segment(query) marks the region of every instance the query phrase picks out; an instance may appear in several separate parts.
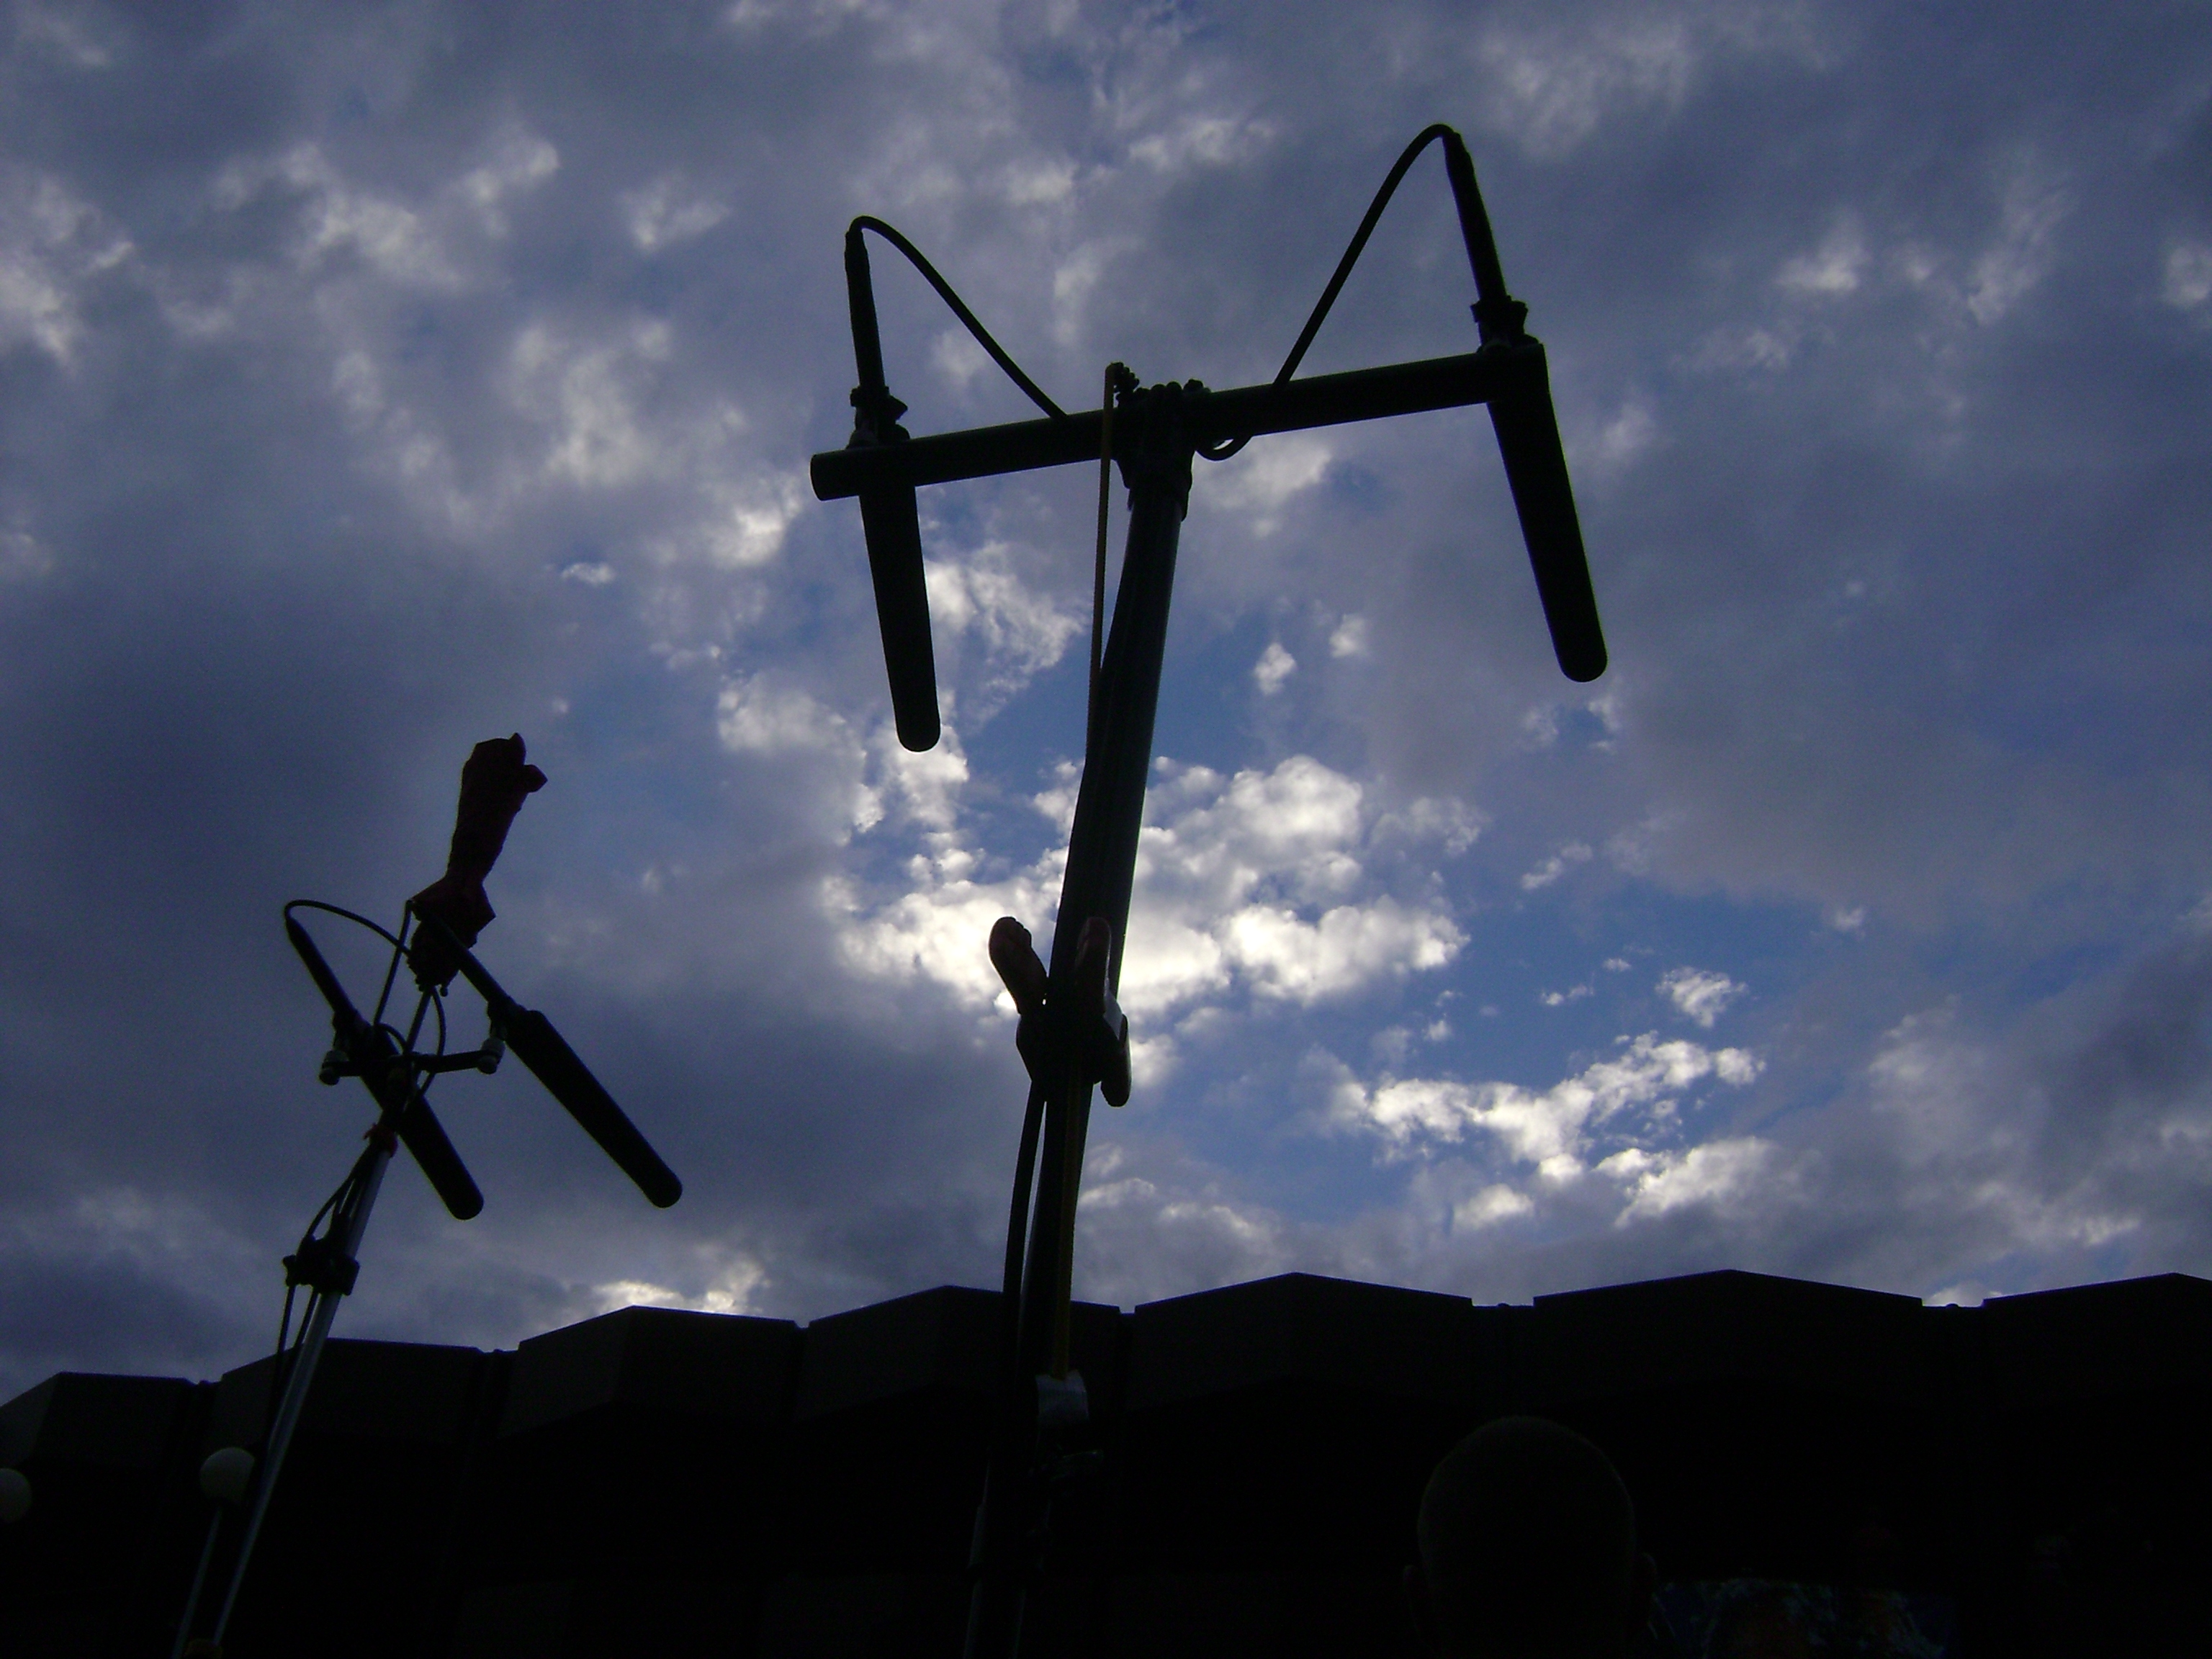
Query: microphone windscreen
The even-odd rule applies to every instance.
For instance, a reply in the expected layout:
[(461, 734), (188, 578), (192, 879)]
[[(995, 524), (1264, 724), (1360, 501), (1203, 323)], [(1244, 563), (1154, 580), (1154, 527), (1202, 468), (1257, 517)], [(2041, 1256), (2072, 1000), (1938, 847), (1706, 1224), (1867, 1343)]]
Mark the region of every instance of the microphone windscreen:
[(504, 1018), (507, 1045), (657, 1208), (666, 1208), (678, 1201), (683, 1186), (541, 1012), (515, 1007)]
[(861, 491), (860, 500), (897, 734), (902, 745), (913, 752), (931, 750), (939, 741), (940, 728), (927, 599), (915, 490), (911, 484), (896, 484)]
[(1505, 388), (1489, 401), (1490, 410), (1559, 664), (1569, 679), (1586, 683), (1603, 674), (1607, 659), (1540, 344), (1527, 339), (1507, 349), (1513, 355)]
[(398, 1121), (398, 1134), (451, 1214), (458, 1220), (470, 1220), (482, 1211), (483, 1197), (427, 1103), (418, 1094), (400, 1113)]

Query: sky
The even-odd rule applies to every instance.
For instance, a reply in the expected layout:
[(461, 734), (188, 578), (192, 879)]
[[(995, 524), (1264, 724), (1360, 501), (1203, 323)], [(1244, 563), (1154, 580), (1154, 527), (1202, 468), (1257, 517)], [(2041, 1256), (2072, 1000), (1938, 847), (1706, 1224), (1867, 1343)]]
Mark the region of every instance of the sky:
[[(1076, 1289), (1121, 1306), (1294, 1269), (1505, 1300), (1729, 1267), (1954, 1301), (2212, 1264), (2212, 15), (2202, 5), (1006, 3), (288, 4), (15, 4), (0, 40), (0, 1396), (65, 1368), (212, 1376), (274, 1340), (283, 1254), (351, 1159), (371, 1110), (357, 1085), (317, 1085), (328, 1021), (278, 926), (286, 899), (319, 897), (385, 920), (441, 870), (460, 763), (477, 739), (520, 731), (544, 772), (492, 877), (483, 962), (559, 1026), (687, 1183), (679, 1206), (652, 1210), (518, 1066), (441, 1080), (432, 1097), (487, 1197), (481, 1218), (451, 1221), (411, 1167), (388, 1181), (338, 1334), (492, 1346), (635, 1301), (806, 1319), (941, 1283), (995, 1284), (1024, 1081), (984, 944), (1001, 914), (1048, 938), (1081, 745), (1096, 472), (1079, 466), (922, 492), (945, 738), (927, 756), (896, 745), (856, 508), (811, 498), (805, 461), (850, 428), (841, 233), (863, 212), (898, 225), (1062, 404), (1095, 404), (1105, 364), (1224, 387), (1271, 378), (1392, 159), (1431, 121), (1467, 135), (1510, 283), (1546, 345), (1613, 666), (1577, 686), (1553, 665), (1488, 421), (1478, 408), (1269, 438), (1196, 476), (1183, 536), (1122, 996), (1136, 1045), (1133, 1099), (1092, 1118)], [(1305, 362), (1320, 374), (1472, 349), (1471, 283), (1435, 150), (1410, 173)], [(890, 381), (917, 434), (1026, 417), (1029, 407), (895, 253), (873, 258)], [(382, 965), (363, 934), (318, 932), (364, 1001)], [(454, 1044), (476, 1041), (483, 1010), (455, 995)]]

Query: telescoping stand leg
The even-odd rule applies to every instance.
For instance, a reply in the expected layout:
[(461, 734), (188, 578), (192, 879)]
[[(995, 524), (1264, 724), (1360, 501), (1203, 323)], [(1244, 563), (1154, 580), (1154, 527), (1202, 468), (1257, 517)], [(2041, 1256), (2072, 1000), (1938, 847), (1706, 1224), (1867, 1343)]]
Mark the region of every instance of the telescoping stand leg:
[[(846, 237), (846, 270), (859, 374), (854, 434), (846, 447), (814, 455), (809, 470), (819, 499), (860, 499), (898, 733), (908, 748), (929, 749), (939, 736), (916, 487), (1101, 459), (1102, 450), (1121, 466), (1131, 495), (1127, 557), (1094, 702), (1049, 969), (1036, 959), (1026, 929), (1007, 917), (993, 930), (990, 954), (1021, 1015), (1016, 1040), (1030, 1077), (1007, 1240), (1004, 1408), (993, 1437), (974, 1546), (968, 1659), (1009, 1659), (1020, 1649), (1025, 1586), (1041, 1566), (1054, 1485), (1070, 1467), (1067, 1430), (1087, 1417), (1085, 1395), (1070, 1355), (1074, 1214), (1093, 1086), (1118, 1106), (1129, 1091), (1127, 1030), (1116, 1003), (1179, 534), (1195, 453), (1225, 460), (1255, 436), (1486, 403), (1556, 654), (1567, 677), (1583, 683), (1601, 675), (1607, 659), (1554, 414), (1543, 346), (1524, 329), (1527, 307), (1507, 292), (1470, 160), (1458, 133), (1441, 125), (1423, 131), (1395, 162), (1273, 383), (1212, 392), (1192, 382), (1124, 395), (1109, 410), (1068, 414), (1024, 376), (908, 240), (877, 219), (855, 219)], [(1293, 374), (1399, 182), (1429, 144), (1440, 142), (1474, 282), (1480, 350), (1461, 356), (1298, 380)], [(903, 252), (1048, 419), (917, 438), (897, 422), (906, 410), (886, 386), (863, 231), (874, 231)]]
[[(231, 1580), (211, 1634), (211, 1644), (220, 1651), (282, 1468), (343, 1292), (350, 1289), (362, 1236), (396, 1146), (396, 1130), (381, 1117), (372, 1130), (325, 1237), (330, 1249), (316, 1269), (325, 1275), (290, 1367), (258, 1468), (259, 1475)], [(185, 1634), (180, 1630), (179, 1642), (180, 1652)]]

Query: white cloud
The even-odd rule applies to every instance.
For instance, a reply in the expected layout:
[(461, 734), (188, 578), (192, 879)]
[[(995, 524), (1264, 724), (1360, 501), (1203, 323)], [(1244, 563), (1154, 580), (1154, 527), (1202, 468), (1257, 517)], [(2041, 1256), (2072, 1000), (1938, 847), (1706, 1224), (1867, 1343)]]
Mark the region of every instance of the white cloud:
[(1125, 238), (1096, 239), (1072, 250), (1054, 270), (1051, 286), (1054, 314), (1053, 331), (1055, 339), (1064, 347), (1073, 347), (1085, 335), (1089, 302), (1116, 258), (1133, 246)]
[(1609, 692), (1575, 702), (1550, 702), (1532, 707), (1524, 712), (1519, 726), (1527, 746), (1540, 750), (1555, 746), (1575, 713), (1581, 712), (1595, 717), (1607, 736), (1594, 741), (1592, 747), (1608, 750), (1623, 728), (1619, 694)]
[(689, 186), (679, 175), (667, 174), (618, 198), (618, 205), (632, 241), (641, 252), (649, 255), (699, 237), (721, 223), (728, 216), (726, 205)]
[(1834, 55), (1820, 37), (1818, 18), (1796, 6), (1723, 6), (1660, 9), (1630, 7), (1591, 19), (1540, 7), (1500, 14), (1479, 36), (1475, 54), (1485, 82), (1482, 110), (1485, 124), (1513, 137), (1533, 157), (1558, 161), (1607, 125), (1643, 119), (1647, 127), (1681, 112), (1693, 88), (1717, 60), (1772, 56), (1815, 68), (1826, 66)]
[(1638, 394), (1625, 399), (1615, 416), (1599, 430), (1593, 459), (1601, 466), (1612, 468), (1624, 467), (1652, 447), (1658, 439), (1658, 422), (1649, 402)]
[(1680, 105), (1700, 56), (1688, 25), (1674, 16), (1645, 15), (1585, 31), (1540, 33), (1501, 24), (1486, 29), (1477, 49), (1489, 82), (1488, 116), (1491, 124), (1511, 132), (1532, 155), (1556, 158), (1573, 149), (1611, 115), (1657, 106), (1671, 109)]
[(1450, 1212), (1454, 1227), (1462, 1230), (1477, 1230), (1533, 1213), (1535, 1206), (1532, 1198), (1506, 1184), (1496, 1182), (1455, 1206)]
[(346, 257), (387, 283), (406, 289), (452, 293), (482, 283), (494, 268), (489, 249), (508, 233), (509, 212), (517, 200), (538, 190), (559, 171), (559, 152), (546, 140), (516, 126), (500, 128), (479, 161), (411, 199), (356, 183), (312, 140), (294, 144), (274, 156), (234, 161), (217, 175), (211, 195), (218, 210), (236, 212), (273, 193), (289, 198), (296, 207), (292, 257), (298, 269), (310, 278), (331, 275)]
[[(1866, 1070), (1868, 1121), (1881, 1139), (1884, 1199), (1913, 1211), (1935, 1212), (1980, 1242), (1977, 1255), (1988, 1261), (2015, 1251), (2069, 1252), (2096, 1249), (2143, 1227), (2141, 1204), (2154, 1168), (2198, 1187), (2212, 1139), (2212, 1122), (2201, 1099), (2167, 1100), (2127, 1126), (2121, 1142), (2086, 1160), (2101, 1126), (2108, 1133), (2118, 1102), (2095, 1098), (2100, 1083), (2079, 1078), (2079, 1064), (2115, 1033), (2091, 1037), (2089, 1054), (2053, 1067), (2050, 1057), (2007, 1052), (1961, 1030), (1954, 1006), (1946, 1006), (1909, 1017), (1887, 1032)], [(2064, 1084), (2087, 1081), (2090, 1097), (2065, 1103), (2087, 1121), (2071, 1127), (2052, 1115), (2051, 1083)]]
[(1208, 477), (1206, 498), (1208, 507), (1238, 510), (1248, 515), (1252, 534), (1270, 537), (1282, 526), (1284, 512), (1295, 498), (1323, 481), (1334, 453), (1325, 441), (1305, 434), (1263, 436), (1236, 459)]
[(980, 374), (996, 368), (988, 352), (963, 326), (942, 330), (933, 343), (930, 356), (931, 365), (957, 390), (964, 392)]
[(113, 64), (113, 52), (96, 37), (104, 21), (88, 15), (83, 9), (36, 3), (25, 0), (15, 9), (16, 38), (24, 45), (44, 49), (76, 70), (88, 70), (107, 69)]
[(54, 562), (51, 551), (31, 533), (20, 528), (0, 532), (0, 582), (34, 580), (52, 572)]
[(709, 488), (710, 514), (705, 532), (706, 549), (713, 563), (730, 569), (756, 569), (771, 563), (781, 551), (790, 526), (805, 508), (809, 496), (800, 476), (795, 472), (763, 475), (739, 484), (718, 483)]
[(1845, 213), (1838, 221), (1817, 249), (1786, 262), (1776, 277), (1778, 284), (1789, 292), (1808, 298), (1840, 298), (1857, 290), (1869, 259), (1863, 235), (1855, 216)]
[(1013, 1008), (988, 960), (988, 942), (992, 927), (1001, 915), (1015, 915), (1037, 933), (1042, 950), (1058, 892), (1057, 870), (1041, 868), (990, 881), (975, 879), (972, 858), (957, 856), (945, 860), (921, 860), (917, 887), (873, 909), (865, 909), (842, 887), (827, 891), (824, 897), (839, 927), (839, 948), (850, 968), (868, 977), (894, 981), (927, 980), (947, 989), (966, 1007), (1012, 1017)]
[(1773, 1143), (1754, 1137), (1739, 1137), (1705, 1143), (1682, 1152), (1650, 1153), (1635, 1148), (1614, 1155), (1599, 1164), (1597, 1173), (1624, 1181), (1628, 1189), (1629, 1203), (1616, 1217), (1613, 1224), (1620, 1228), (1691, 1205), (1718, 1210), (1769, 1176), (1780, 1152)]
[(1006, 542), (990, 541), (958, 560), (930, 561), (925, 568), (933, 628), (940, 652), (958, 635), (969, 635), (981, 645), (983, 673), (976, 677), (981, 704), (970, 713), (986, 714), (1036, 674), (1056, 665), (1071, 642), (1088, 629), (1088, 617), (1024, 583), (1015, 566), (1015, 550)]
[(1591, 848), (1583, 843), (1570, 843), (1547, 857), (1520, 878), (1520, 885), (1524, 891), (1535, 891), (1556, 883), (1570, 868), (1589, 861), (1593, 855)]
[(1297, 1231), (1280, 1216), (1227, 1189), (1213, 1173), (1148, 1146), (1133, 1146), (1105, 1137), (1094, 1139), (1087, 1152), (1078, 1212), (1077, 1293), (1083, 1297), (1124, 1305), (1280, 1273), (1303, 1261)]
[(2212, 298), (2212, 244), (2179, 243), (2168, 251), (2164, 264), (2161, 296), (2166, 304), (2180, 310), (2194, 310)]
[(130, 238), (94, 205), (76, 195), (58, 179), (11, 168), (0, 174), (0, 355), (18, 345), (32, 345), (65, 368), (72, 366), (83, 331), (80, 293), (89, 282), (129, 258), (135, 251)]
[(655, 319), (639, 319), (599, 340), (579, 343), (548, 324), (530, 324), (518, 334), (510, 349), (507, 373), (510, 401), (516, 412), (547, 426), (551, 433), (542, 465), (548, 477), (586, 488), (614, 488), (666, 473), (673, 457), (647, 433), (636, 408), (650, 377), (669, 359), (673, 344), (669, 326)]
[(1668, 970), (1659, 980), (1656, 988), (1670, 1000), (1681, 1013), (1709, 1030), (1726, 1008), (1747, 993), (1748, 988), (1723, 974), (1684, 966)]
[(1674, 1103), (1694, 1085), (1711, 1077), (1733, 1087), (1753, 1081), (1762, 1066), (1756, 1056), (1740, 1049), (1713, 1050), (1687, 1040), (1661, 1041), (1651, 1032), (1625, 1041), (1620, 1052), (1541, 1091), (1504, 1082), (1466, 1084), (1443, 1079), (1387, 1079), (1370, 1091), (1346, 1075), (1333, 1093), (1332, 1113), (1337, 1121), (1370, 1129), (1399, 1152), (1427, 1151), (1438, 1143), (1461, 1141), (1478, 1129), (1493, 1137), (1508, 1155), (1555, 1182), (1582, 1174), (1596, 1133), (1633, 1109), (1642, 1109), (1656, 1124), (1672, 1119)]
[(1447, 913), (1427, 905), (1404, 905), (1387, 894), (1364, 899), (1365, 809), (1361, 786), (1307, 757), (1294, 756), (1270, 772), (1246, 771), (1228, 781), (1204, 768), (1164, 768), (1155, 782), (1140, 848), (1123, 1000), (1129, 1007), (1164, 1010), (1224, 989), (1238, 978), (1261, 996), (1307, 1004), (1350, 994), (1377, 980), (1443, 966), (1456, 957), (1464, 938)]
[(1003, 188), (1006, 200), (1017, 208), (1055, 205), (1066, 201), (1074, 192), (1078, 171), (1073, 162), (1064, 158), (1024, 160), (1010, 166), (1003, 175)]
[(844, 753), (858, 758), (861, 750), (842, 716), (828, 708), (803, 690), (776, 686), (763, 675), (733, 679), (723, 687), (717, 700), (717, 732), (725, 748), (737, 753), (772, 754), (796, 750)]
[(1368, 655), (1370, 648), (1370, 624), (1364, 616), (1351, 614), (1344, 617), (1331, 634), (1328, 642), (1329, 653), (1334, 659), (1358, 658)]
[(1535, 749), (1547, 749), (1556, 744), (1562, 730), (1565, 709), (1559, 704), (1542, 704), (1526, 710), (1520, 722), (1520, 728), (1528, 745)]
[[(1464, 945), (1464, 934), (1444, 908), (1381, 892), (1362, 861), (1372, 839), (1359, 784), (1301, 755), (1268, 771), (1248, 771), (1226, 779), (1207, 769), (1162, 763), (1151, 793), (1140, 845), (1120, 999), (1133, 1017), (1164, 1022), (1240, 988), (1257, 999), (1307, 1006), (1352, 995), (1371, 986), (1449, 965)], [(1042, 935), (1060, 884), (1065, 854), (1056, 847), (1025, 870), (979, 881), (977, 860), (952, 833), (915, 865), (914, 889), (888, 904), (865, 914), (847, 892), (836, 894), (850, 961), (867, 973), (933, 978), (977, 1009), (1004, 1003), (981, 952), (992, 922), (1011, 914)], [(1073, 775), (1037, 799), (1040, 811), (1060, 825), (1072, 807)], [(930, 823), (952, 830), (957, 814), (949, 803)]]
[(1271, 641), (1252, 668), (1252, 677), (1262, 696), (1271, 697), (1278, 694), (1297, 667), (1297, 659), (1278, 641)]
[(1447, 857), (1458, 858), (1474, 844), (1487, 823), (1482, 813), (1457, 799), (1419, 797), (1396, 812), (1387, 814), (1376, 820), (1371, 835), (1378, 842), (1386, 837), (1400, 837), (1414, 842), (1438, 843)]
[(933, 831), (951, 832), (956, 827), (961, 793), (969, 780), (969, 766), (957, 732), (947, 726), (941, 732), (939, 743), (927, 751), (911, 751), (897, 743), (890, 726), (879, 729), (873, 748), (880, 760), (884, 787), (912, 821)]
[(1942, 1287), (1923, 1297), (1923, 1305), (1932, 1307), (1978, 1307), (1984, 1301), (1999, 1292), (1978, 1281), (1967, 1280)]
[(1175, 176), (1200, 167), (1218, 167), (1239, 164), (1255, 158), (1272, 142), (1277, 131), (1273, 123), (1257, 118), (1195, 114), (1181, 118), (1165, 131), (1149, 135), (1130, 145), (1129, 157), (1155, 172)]
[(501, 135), (488, 160), (462, 175), (455, 186), (459, 196), (471, 206), (484, 233), (495, 237), (506, 235), (508, 227), (505, 209), (509, 198), (534, 191), (559, 171), (559, 155), (552, 144), (526, 131), (512, 130)]
[(436, 228), (423, 212), (394, 198), (349, 185), (315, 143), (295, 144), (273, 161), (232, 164), (216, 180), (216, 201), (224, 210), (241, 209), (277, 183), (301, 198), (294, 258), (302, 266), (313, 270), (334, 252), (350, 252), (374, 273), (392, 283), (418, 289), (453, 289), (460, 283), (460, 271)]
[(1975, 320), (1984, 325), (1994, 325), (2041, 281), (2050, 266), (2054, 233), (2072, 204), (2068, 194), (2023, 168), (2008, 184), (2003, 196), (1999, 240), (1976, 259), (1971, 270), (1966, 305)]
[(1263, 996), (1307, 1005), (1352, 992), (1390, 974), (1431, 970), (1450, 963), (1464, 943), (1464, 935), (1448, 916), (1433, 911), (1406, 908), (1387, 896), (1364, 905), (1345, 905), (1328, 909), (1315, 922), (1305, 921), (1293, 909), (1251, 905), (1238, 910), (1215, 931), (1227, 957)]
[(592, 1285), (587, 1297), (595, 1312), (608, 1313), (635, 1306), (681, 1309), (719, 1314), (743, 1315), (756, 1312), (759, 1296), (772, 1284), (766, 1265), (756, 1257), (740, 1252), (711, 1269), (697, 1292), (690, 1294), (647, 1280), (623, 1278)]
[(1650, 1106), (1711, 1077), (1741, 1086), (1759, 1076), (1759, 1059), (1740, 1048), (1706, 1048), (1695, 1042), (1663, 1042), (1649, 1030), (1615, 1054), (1542, 1091), (1511, 1084), (1468, 1084), (1423, 1078), (1387, 1079), (1371, 1092), (1355, 1095), (1356, 1116), (1397, 1145), (1421, 1141), (1457, 1141), (1474, 1127), (1490, 1131), (1516, 1159), (1556, 1173), (1578, 1171), (1590, 1129), (1632, 1106)]
[(1797, 331), (1789, 325), (1772, 328), (1759, 325), (1731, 324), (1715, 330), (1704, 337), (1688, 356), (1687, 366), (1697, 372), (1756, 369), (1775, 374), (1788, 367), (1796, 354), (1798, 340)]

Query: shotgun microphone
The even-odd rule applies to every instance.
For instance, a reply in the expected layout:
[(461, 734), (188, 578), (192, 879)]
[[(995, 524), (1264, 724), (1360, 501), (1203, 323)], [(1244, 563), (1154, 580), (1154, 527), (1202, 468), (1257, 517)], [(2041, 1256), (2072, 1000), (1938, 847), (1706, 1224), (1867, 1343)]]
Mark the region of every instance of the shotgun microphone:
[(1489, 348), (1506, 355), (1508, 387), (1489, 402), (1490, 411), (1559, 665), (1567, 678), (1577, 682), (1594, 681), (1605, 672), (1607, 658), (1550, 391), (1545, 352), (1540, 342), (1524, 335), (1516, 341)]
[(469, 1220), (482, 1212), (483, 1197), (459, 1157), (443, 1127), (419, 1092), (410, 1091), (411, 1097), (398, 1114), (395, 1128), (402, 1141), (451, 1214), (457, 1220)]
[[(897, 734), (902, 746), (915, 752), (933, 749), (939, 739), (940, 725), (915, 486), (902, 480), (863, 489), (860, 501)], [(847, 232), (844, 256), (859, 383), (851, 395), (856, 421), (848, 447), (892, 446), (907, 442), (909, 435), (896, 422), (906, 407), (890, 393), (885, 380), (870, 269), (861, 226), (856, 222)]]
[(1556, 419), (1543, 346), (1524, 331), (1527, 307), (1508, 293), (1468, 152), (1458, 132), (1443, 130), (1447, 171), (1479, 296), (1473, 308), (1486, 356), (1496, 353), (1506, 384), (1489, 399), (1490, 411), (1558, 661), (1569, 679), (1586, 683), (1603, 674), (1607, 659)]
[(462, 975), (484, 1000), (495, 1031), (555, 1098), (658, 1208), (672, 1207), (682, 1196), (682, 1183), (542, 1012), (520, 1006), (436, 916), (418, 914), (418, 921), (437, 938)]
[(543, 1013), (509, 1003), (500, 1024), (508, 1047), (557, 1101), (656, 1207), (671, 1207), (682, 1197), (683, 1185)]

